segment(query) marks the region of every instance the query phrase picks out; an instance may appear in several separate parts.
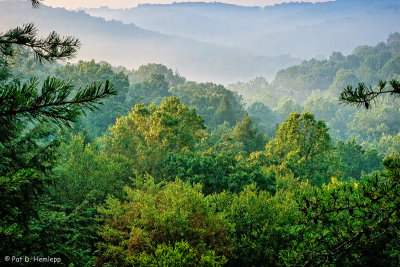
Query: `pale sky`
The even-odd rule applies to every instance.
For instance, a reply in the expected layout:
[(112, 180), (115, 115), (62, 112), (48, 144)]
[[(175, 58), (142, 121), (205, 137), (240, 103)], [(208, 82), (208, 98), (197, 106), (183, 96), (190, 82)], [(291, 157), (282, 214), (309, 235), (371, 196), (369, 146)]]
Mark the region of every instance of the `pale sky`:
[[(49, 6), (58, 7), (64, 7), (69, 9), (73, 9), (81, 7), (91, 7), (95, 8), (96, 7), (107, 6), (111, 8), (128, 8), (137, 6), (139, 4), (151, 3), (156, 4), (167, 4), (175, 2), (215, 2), (215, 0), (188, 0), (184, 1), (174, 0), (114, 0), (43, 0), (44, 4)], [(216, 2), (221, 2), (233, 4), (237, 5), (250, 6), (263, 6), (272, 5), (284, 2), (297, 2), (294, 0), (222, 0)], [(303, 2), (324, 2), (331, 1), (333, 0), (300, 0)]]

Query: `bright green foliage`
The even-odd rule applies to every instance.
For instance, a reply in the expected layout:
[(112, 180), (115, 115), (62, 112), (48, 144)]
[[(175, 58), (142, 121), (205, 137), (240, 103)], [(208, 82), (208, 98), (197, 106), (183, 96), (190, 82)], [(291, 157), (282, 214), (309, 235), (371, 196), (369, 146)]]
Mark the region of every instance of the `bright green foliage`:
[(188, 243), (183, 241), (184, 242), (178, 242), (173, 245), (168, 245), (164, 244), (158, 245), (154, 255), (143, 252), (136, 258), (132, 261), (135, 266), (141, 266), (145, 267), (150, 266), (201, 266), (205, 267), (212, 266), (216, 267), (220, 266), (224, 266), (227, 260), (224, 256), (216, 256), (214, 251), (210, 250), (201, 255), (201, 258), (199, 259), (196, 251), (192, 249)]
[(310, 265), (332, 264), (344, 266), (353, 265), (366, 266), (396, 266), (400, 262), (398, 244), (400, 231), (399, 230), (400, 220), (398, 212), (400, 196), (400, 172), (400, 158), (397, 154), (384, 160), (385, 171), (373, 174), (358, 184), (342, 183), (333, 178), (331, 183), (320, 188), (316, 188), (301, 193), (298, 197), (299, 207), (303, 215), (298, 217), (298, 223), (292, 226), (292, 230), (297, 231), (304, 239), (300, 242), (292, 242), (292, 248), (288, 254), (284, 256), (286, 264), (292, 264), (296, 265), (306, 263)]
[[(230, 255), (231, 249), (228, 237), (231, 227), (224, 218), (222, 213), (216, 213), (215, 209), (201, 192), (201, 188), (198, 184), (193, 187), (179, 180), (165, 185), (155, 184), (153, 179), (149, 179), (136, 189), (127, 188), (127, 200), (122, 202), (112, 198), (107, 199), (106, 206), (99, 210), (104, 221), (100, 234), (103, 240), (99, 245), (99, 255), (97, 260), (99, 264), (109, 264), (122, 266), (134, 264), (138, 260), (144, 260), (143, 252), (149, 255), (146, 260), (151, 262), (153, 257), (165, 261), (175, 261), (182, 250), (189, 250), (186, 260), (191, 258), (190, 248), (196, 252), (198, 262), (213, 261), (224, 262), (224, 258), (216, 258), (211, 251), (215, 251), (215, 256)], [(183, 244), (176, 244), (180, 242), (187, 242), (191, 247), (189, 248)], [(166, 248), (170, 244), (175, 244), (173, 248)]]
[(375, 170), (380, 169), (380, 165), (382, 158), (375, 149), (370, 148), (366, 150), (360, 145), (356, 143), (355, 139), (352, 139), (347, 142), (339, 141), (335, 147), (344, 167), (344, 173), (347, 177), (352, 178), (359, 180), (363, 174), (367, 174)]
[(268, 255), (267, 254), (269, 238), (271, 238), (270, 233), (268, 233), (268, 222), (271, 217), (270, 195), (266, 192), (262, 191), (259, 192), (254, 185), (245, 188), (239, 195), (233, 197), (231, 204), (227, 208), (227, 219), (235, 224), (235, 229), (233, 237), (233, 241), (235, 245), (235, 263), (238, 265), (249, 266), (253, 265), (258, 266), (272, 261), (267, 259)]
[(247, 159), (237, 156), (232, 152), (223, 152), (217, 153), (211, 150), (203, 153), (197, 152), (193, 153), (187, 152), (181, 153), (169, 154), (167, 159), (164, 165), (166, 166), (163, 170), (163, 177), (168, 180), (172, 180), (176, 177), (189, 182), (202, 184), (204, 194), (220, 193), (224, 190), (232, 192), (241, 192), (248, 184), (256, 184), (263, 189), (274, 193), (274, 177), (269, 176), (264, 173), (260, 166)]
[(282, 168), (290, 170), (294, 175), (302, 180), (309, 180), (314, 184), (320, 185), (325, 182), (329, 181), (332, 176), (341, 175), (335, 155), (332, 150), (331, 138), (328, 133), (328, 129), (323, 121), (316, 121), (313, 114), (305, 112), (301, 115), (298, 113), (292, 113), (288, 119), (280, 126), (276, 134), (276, 138), (270, 141), (266, 146), (267, 157), (271, 165), (280, 165)]
[(230, 126), (228, 122), (223, 123), (225, 124), (218, 125), (216, 129), (208, 132), (207, 138), (203, 139), (201, 145), (201, 150), (205, 151), (211, 148), (219, 152), (228, 150), (232, 151), (236, 153), (240, 153), (242, 150), (242, 144), (233, 144), (232, 140), (230, 137), (230, 135), (233, 129), (234, 128)]
[(185, 105), (181, 105), (179, 99), (173, 97), (169, 98), (165, 98), (158, 108), (154, 103), (148, 107), (141, 105), (136, 105), (131, 113), (118, 119), (116, 124), (111, 129), (112, 136), (109, 149), (113, 153), (119, 154), (129, 158), (134, 164), (139, 172), (147, 172), (156, 176), (161, 175), (161, 170), (162, 164), (169, 152), (178, 152), (184, 150), (194, 150), (197, 144), (204, 134), (204, 121), (194, 110)]
[[(288, 223), (293, 220), (295, 204), (293, 200), (286, 197), (284, 192), (280, 192), (273, 197), (267, 192), (258, 190), (254, 185), (246, 187), (239, 195), (234, 195), (230, 202), (224, 209), (227, 215), (227, 219), (235, 225), (232, 241), (235, 248), (234, 256), (231, 260), (232, 266), (276, 266), (279, 254), (279, 250), (286, 247), (294, 237), (287, 232), (279, 225), (283, 223)], [(220, 200), (223, 196), (216, 196)]]
[(278, 191), (273, 195), (265, 191), (260, 190), (254, 185), (250, 185), (238, 194), (232, 194), (225, 192), (211, 197), (216, 206), (219, 211), (223, 211), (226, 215), (226, 219), (234, 225), (234, 230), (230, 236), (230, 238), (234, 246), (234, 252), (232, 258), (229, 257), (228, 266), (281, 266), (282, 262), (279, 258), (280, 251), (288, 248), (293, 240), (297, 240), (303, 238), (298, 233), (284, 226), (293, 224), (297, 222), (300, 211), (294, 197), (295, 192), (302, 192), (310, 189), (310, 185), (306, 183), (301, 183), (292, 176), (279, 178), (287, 181), (287, 189)]
[(97, 148), (95, 144), (84, 144), (84, 137), (80, 135), (78, 136), (71, 136), (69, 141), (62, 144), (58, 151), (59, 165), (53, 171), (54, 182), (50, 188), (50, 192), (53, 198), (59, 203), (69, 208), (78, 206), (89, 194), (95, 196), (98, 203), (102, 203), (110, 193), (116, 196), (122, 196), (122, 191), (124, 186), (130, 184), (130, 177), (134, 175), (134, 170), (132, 164), (124, 158), (113, 155), (108, 155)]
[[(397, 151), (400, 147), (399, 103), (387, 97), (376, 102), (372, 112), (339, 106), (333, 99), (344, 86), (361, 80), (379, 87), (348, 87), (342, 95), (342, 99), (368, 107), (381, 94), (398, 96), (400, 33), (391, 34), (385, 44), (358, 47), (349, 57), (335, 51), (328, 60), (311, 60), (279, 72), (271, 85), (262, 76), (245, 83), (239, 82), (229, 87), (244, 94), (250, 105), (246, 115), (241, 96), (217, 84), (188, 82), (177, 73), (160, 64), (149, 64), (132, 71), (93, 61), (64, 65), (39, 65), (32, 55), (47, 61), (74, 56), (79, 43), (76, 39), (52, 33), (46, 38), (38, 38), (34, 26), (29, 24), (0, 35), (0, 251), (5, 255), (51, 257), (60, 257), (65, 266), (237, 266), (298, 266), (302, 265), (371, 266), (399, 266), (400, 155), (392, 155), (383, 161), (384, 170), (379, 172), (381, 157), (373, 147), (383, 154)], [(88, 117), (79, 121), (72, 130), (57, 125), (68, 125), (89, 109)], [(332, 143), (327, 125), (335, 138), (345, 140), (355, 135), (360, 144), (353, 139)], [(104, 101), (107, 96), (115, 94), (118, 89), (119, 95)], [(379, 79), (393, 80), (389, 83), (378, 83)], [(265, 147), (265, 132), (271, 140)], [(104, 105), (97, 111), (97, 104), (103, 101)], [(104, 86), (94, 81), (107, 81)], [(40, 1), (30, 0), (36, 6)]]
[(238, 120), (239, 122), (243, 115), (242, 98), (235, 93), (226, 89), (225, 87), (211, 83), (202, 83), (198, 84), (194, 82), (186, 82), (186, 83), (170, 89), (171, 94), (180, 98), (182, 102), (192, 107), (196, 108), (196, 110), (204, 119), (208, 126), (215, 127), (220, 124), (223, 124), (226, 120), (230, 125), (234, 126)]

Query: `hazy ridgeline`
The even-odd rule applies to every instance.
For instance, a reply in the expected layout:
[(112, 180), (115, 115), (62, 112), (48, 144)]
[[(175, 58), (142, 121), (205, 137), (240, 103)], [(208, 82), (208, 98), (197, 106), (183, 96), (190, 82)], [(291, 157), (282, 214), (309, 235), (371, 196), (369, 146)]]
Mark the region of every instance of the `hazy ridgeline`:
[(377, 108), (370, 111), (359, 109), (339, 103), (338, 99), (341, 92), (347, 85), (356, 86), (360, 81), (372, 85), (376, 84), (381, 80), (399, 79), (400, 71), (400, 33), (393, 33), (384, 41), (375, 46), (357, 46), (350, 55), (346, 56), (339, 52), (332, 53), (329, 59), (323, 60), (312, 59), (279, 71), (272, 82), (268, 82), (264, 77), (258, 77), (246, 82), (238, 82), (225, 87), (214, 83), (199, 83), (187, 80), (184, 76), (161, 64), (147, 64), (132, 70), (122, 67), (113, 67), (105, 62), (97, 63), (93, 61), (62, 65), (38, 64), (25, 50), (11, 60), (16, 67), (12, 70), (16, 76), (25, 79), (35, 76), (43, 79), (49, 75), (54, 75), (59, 78), (73, 81), (78, 88), (92, 82), (108, 79), (119, 89), (119, 95), (106, 101), (100, 112), (90, 112), (82, 120), (83, 126), (88, 127), (87, 132), (93, 138), (106, 132), (107, 128), (115, 123), (116, 118), (128, 113), (135, 104), (142, 103), (147, 105), (153, 102), (160, 104), (164, 97), (176, 96), (184, 103), (194, 108), (204, 119), (207, 126), (215, 129), (226, 122), (231, 127), (241, 120), (246, 111), (252, 118), (254, 122), (269, 139), (273, 137), (278, 126), (293, 112), (311, 111), (318, 119), (326, 121), (331, 136), (337, 140), (347, 140), (354, 137), (366, 147), (372, 146), (384, 154), (394, 151), (386, 142), (397, 142), (399, 109), (397, 100), (381, 99)]
[(92, 17), (82, 12), (67, 11), (63, 9), (56, 9), (43, 6), (39, 9), (34, 11), (23, 1), (2, 1), (0, 5), (0, 14), (3, 20), (7, 21), (7, 25), (1, 24), (0, 30), (5, 31), (11, 26), (16, 26), (28, 22), (34, 22), (43, 34), (55, 29), (62, 34), (76, 36), (84, 44), (78, 55), (80, 59), (88, 60), (93, 59), (107, 61), (114, 65), (122, 65), (130, 68), (139, 66), (151, 62), (162, 63), (169, 66), (173, 69), (181, 72), (191, 79), (202, 81), (213, 81), (226, 83), (239, 79), (249, 79), (257, 75), (263, 75), (272, 79), (275, 72), (284, 67), (291, 65), (300, 61), (286, 54), (280, 55), (266, 56), (262, 54), (253, 55), (244, 49), (200, 41), (173, 35), (169, 35), (154, 31), (141, 28), (133, 24), (126, 24), (116, 21), (105, 21), (104, 19)]
[(109, 20), (117, 20), (128, 24), (132, 23), (139, 27), (167, 34), (185, 37), (200, 41), (231, 47), (240, 48), (255, 56), (274, 56), (289, 53), (292, 57), (305, 59), (320, 56), (326, 56), (333, 51), (340, 51), (345, 54), (350, 53), (354, 47), (360, 44), (375, 44), (377, 40), (383, 40), (388, 34), (399, 30), (400, 23), (397, 18), (400, 10), (400, 3), (395, 0), (339, 0), (330, 2), (310, 3), (289, 3), (264, 7), (245, 7), (219, 3), (176, 3), (169, 5), (155, 5), (145, 4), (129, 9), (110, 9), (105, 7), (96, 9), (83, 9), (89, 14)]
[[(400, 101), (400, 40), (398, 12), (400, 5), (398, 1), (340, 1), (319, 4), (295, 3), (263, 8), (250, 8), (214, 3), (147, 5), (125, 10), (91, 9), (85, 12), (110, 19), (117, 18), (128, 24), (92, 17), (84, 13), (40, 6), (37, 11), (24, 1), (0, 1), (1, 33), (26, 21), (32, 21), (44, 32), (52, 30), (79, 37), (83, 44), (75, 62), (39, 62), (32, 52), (16, 44), (25, 40), (11, 39), (22, 33), (0, 35), (0, 265), (11, 262), (7, 256), (50, 257), (59, 259), (64, 266), (329, 266), (400, 266), (400, 260)], [(376, 90), (380, 80), (392, 81), (393, 92), (379, 97), (370, 103), (370, 109), (358, 108), (339, 101), (343, 88), (363, 82)]]
[(120, 10), (98, 9), (85, 10), (88, 14), (115, 20), (109, 21), (88, 16), (83, 13), (50, 8), (44, 6), (34, 11), (23, 1), (0, 1), (0, 16), (8, 23), (0, 25), (0, 30), (5, 31), (9, 25), (19, 25), (26, 22), (34, 22), (41, 32), (47, 32), (55, 29), (62, 34), (74, 35), (84, 43), (78, 57), (85, 60), (93, 59), (106, 61), (113, 65), (122, 65), (130, 68), (149, 63), (160, 63), (180, 72), (191, 80), (206, 82), (210, 81), (226, 84), (261, 76), (271, 81), (278, 70), (300, 62), (301, 59), (309, 59), (313, 57), (328, 57), (332, 51), (340, 51), (345, 55), (351, 52), (359, 44), (375, 45), (378, 40), (383, 40), (391, 33), (400, 30), (400, 23), (397, 17), (400, 10), (399, 1), (357, 1), (353, 0), (321, 3), (292, 3), (263, 8), (253, 8), (214, 3), (205, 4), (201, 3), (162, 5), (142, 5), (136, 8)]

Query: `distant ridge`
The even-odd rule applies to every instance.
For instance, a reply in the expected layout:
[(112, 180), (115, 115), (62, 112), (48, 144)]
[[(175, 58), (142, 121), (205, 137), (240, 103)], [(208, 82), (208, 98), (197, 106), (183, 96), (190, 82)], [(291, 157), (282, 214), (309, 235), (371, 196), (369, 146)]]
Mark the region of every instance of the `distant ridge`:
[(106, 61), (114, 65), (121, 65), (131, 68), (136, 68), (142, 64), (153, 63), (162, 63), (173, 69), (178, 71), (187, 78), (200, 81), (212, 81), (226, 84), (234, 81), (248, 79), (262, 75), (271, 79), (280, 68), (287, 67), (301, 61), (286, 55), (278, 55), (270, 58), (264, 55), (253, 55), (242, 49), (220, 44), (215, 44), (192, 39), (188, 37), (181, 37), (170, 34), (164, 34), (157, 31), (144, 29), (131, 23), (127, 24), (114, 20), (107, 21), (103, 18), (93, 17), (81, 11), (70, 11), (60, 8), (53, 8), (44, 6), (34, 11), (26, 1), (0, 1), (0, 16), (2, 20), (0, 31), (4, 31), (27, 22), (33, 22), (43, 34), (56, 29), (59, 34), (77, 36), (83, 44), (77, 59)]
[(253, 55), (275, 56), (281, 54), (289, 54), (298, 58), (310, 58), (322, 55), (327, 58), (333, 51), (340, 51), (348, 55), (360, 43), (374, 45), (380, 40), (384, 40), (391, 32), (400, 31), (400, 0), (338, 0), (325, 2), (292, 2), (263, 7), (246, 7), (218, 2), (207, 3), (199, 2), (164, 4), (143, 4), (135, 8), (123, 9), (111, 9), (107, 8), (93, 9), (84, 9), (89, 14), (110, 19), (116, 19), (126, 23), (133, 23), (143, 28), (157, 31), (161, 33), (190, 38), (204, 42), (239, 48), (248, 52)]
[(48, 32), (55, 29), (62, 34), (76, 36), (84, 43), (77, 58), (103, 60), (115, 65), (123, 65), (129, 68), (136, 68), (140, 65), (148, 63), (161, 63), (179, 72), (189, 79), (200, 81), (213, 81), (225, 84), (261, 76), (271, 80), (279, 70), (300, 62), (300, 59), (321, 58), (328, 58), (332, 52), (339, 51), (346, 55), (352, 52), (359, 44), (374, 45), (383, 40), (392, 32), (400, 31), (400, 1), (390, 0), (339, 0), (334, 2), (314, 3), (288, 3), (265, 7), (245, 7), (221, 3), (177, 3), (169, 5), (142, 5), (136, 8), (126, 9), (114, 9), (104, 8), (73, 11), (43, 6), (37, 10), (32, 10), (27, 1), (0, 1), (1, 32), (30, 21), (34, 22), (42, 32)]

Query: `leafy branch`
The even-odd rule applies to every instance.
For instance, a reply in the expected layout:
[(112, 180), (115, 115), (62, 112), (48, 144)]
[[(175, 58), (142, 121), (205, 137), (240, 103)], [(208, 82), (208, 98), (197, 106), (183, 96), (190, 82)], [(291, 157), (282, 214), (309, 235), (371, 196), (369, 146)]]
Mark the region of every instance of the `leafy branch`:
[(295, 262), (307, 266), (320, 266), (328, 263), (333, 264), (346, 253), (360, 253), (386, 235), (389, 240), (394, 240), (397, 236), (400, 224), (400, 219), (398, 215), (400, 194), (400, 157), (396, 155), (385, 159), (383, 163), (386, 170), (366, 177), (358, 186), (350, 184), (332, 184), (306, 192), (301, 193), (297, 201), (301, 212), (303, 216), (299, 216), (299, 224), (307, 235), (305, 239), (299, 243), (295, 244), (293, 253), (290, 258)]

